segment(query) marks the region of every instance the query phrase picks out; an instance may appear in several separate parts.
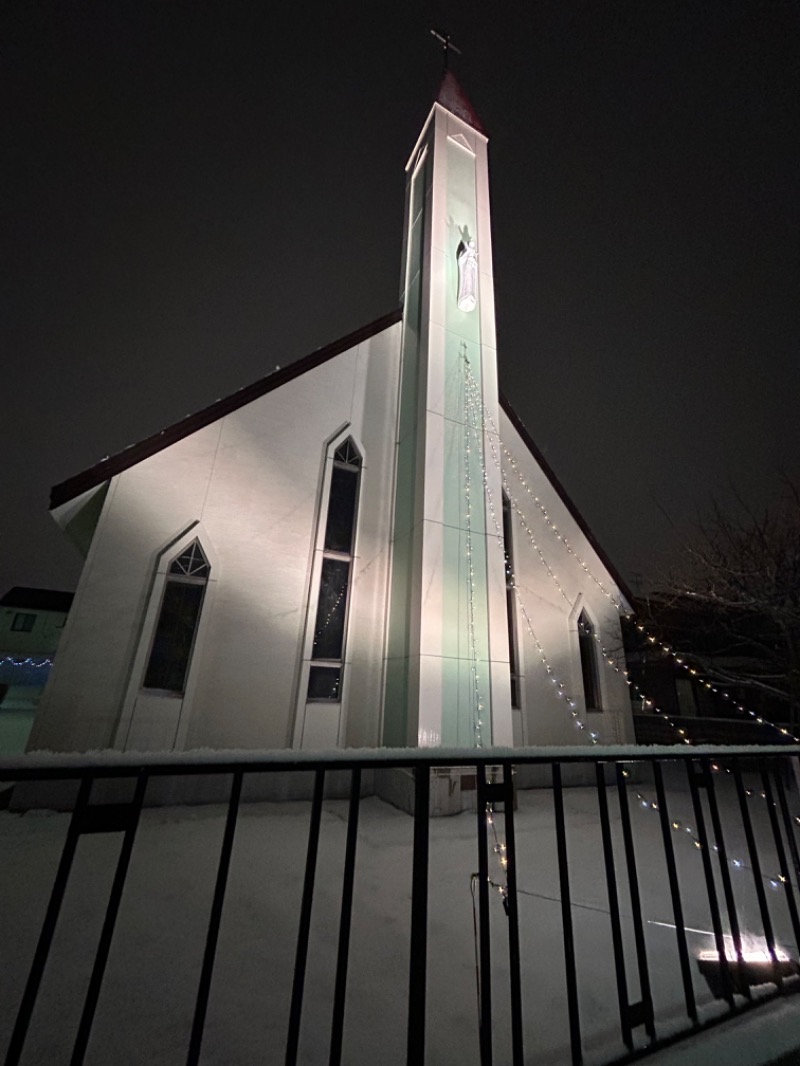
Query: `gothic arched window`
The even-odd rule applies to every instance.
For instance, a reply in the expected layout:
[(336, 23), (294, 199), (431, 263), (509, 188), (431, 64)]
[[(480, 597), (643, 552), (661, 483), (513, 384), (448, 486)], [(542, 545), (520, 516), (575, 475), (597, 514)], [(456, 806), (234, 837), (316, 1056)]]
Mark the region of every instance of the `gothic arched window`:
[(592, 711), (601, 710), (597, 665), (595, 629), (586, 612), (582, 611), (578, 620), (578, 633), (580, 658), (586, 711)]
[(350, 587), (362, 457), (349, 437), (334, 452), (325, 526), (322, 565), (312, 647), (307, 698), (311, 701), (324, 700), (341, 701), (341, 695), (348, 601)]
[(197, 540), (193, 540), (172, 562), (169, 567), (143, 684), (143, 688), (181, 695), (184, 691), (204, 596), (210, 572), (210, 565)]

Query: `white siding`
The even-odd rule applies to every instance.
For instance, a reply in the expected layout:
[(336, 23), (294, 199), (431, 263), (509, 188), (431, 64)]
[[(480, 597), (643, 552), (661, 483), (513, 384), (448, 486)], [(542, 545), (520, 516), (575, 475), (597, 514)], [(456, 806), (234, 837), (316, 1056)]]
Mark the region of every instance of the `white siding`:
[(280, 748), (290, 742), (299, 656), (309, 595), (308, 579), (326, 440), (347, 424), (364, 444), (365, 456), (348, 655), (352, 660), (345, 742), (352, 745), (376, 744), (378, 735), (397, 394), (400, 325), (393, 326), (114, 477), (78, 589), (53, 676), (41, 706), (30, 747), (55, 750), (85, 750), (112, 746), (129, 690), (137, 692), (142, 676), (131, 676), (138, 647), (150, 635), (142, 632), (156, 563), (163, 550), (194, 522), (201, 522), (205, 545), (214, 554), (213, 592), (204, 605), (203, 646), (193, 660), (180, 730), (187, 748), (211, 747)]
[[(585, 713), (576, 621), (582, 607), (587, 610), (605, 647), (621, 656), (622, 642), (618, 610), (598, 585), (598, 580), (617, 601), (621, 597), (613, 578), (503, 411), (499, 432), (532, 494), (528, 493), (510, 464), (503, 464), (512, 502), (511, 520), (514, 562), (520, 600), (556, 679), (562, 681), (569, 696), (577, 703), (581, 720), (599, 735), (599, 743), (633, 742), (633, 727), (628, 690), (624, 677), (604, 662), (600, 647), (596, 645), (599, 680), (603, 712)], [(556, 696), (556, 686), (547, 673), (518, 602), (517, 622), (522, 680), (522, 733), (514, 741), (530, 744), (589, 744), (589, 737), (577, 729), (565, 699)], [(572, 555), (547, 525), (531, 495), (537, 496), (554, 524), (573, 549)], [(514, 508), (515, 503), (533, 535), (531, 540)], [(563, 594), (542, 561), (542, 556), (563, 589)], [(579, 556), (588, 567), (588, 574), (577, 560)]]

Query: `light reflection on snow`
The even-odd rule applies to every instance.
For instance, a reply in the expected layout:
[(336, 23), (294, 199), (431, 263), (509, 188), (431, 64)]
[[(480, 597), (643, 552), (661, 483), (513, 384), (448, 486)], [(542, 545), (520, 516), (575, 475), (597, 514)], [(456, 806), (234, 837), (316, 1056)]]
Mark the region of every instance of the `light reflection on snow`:
[[(773, 958), (763, 937), (743, 933), (740, 938), (742, 948), (741, 959), (746, 963), (771, 962)], [(732, 963), (738, 961), (739, 957), (736, 952), (733, 935), (729, 934), (722, 934), (725, 941), (725, 958)], [(719, 953), (715, 950), (701, 951), (697, 957), (704, 961), (715, 960), (719, 959)], [(782, 948), (776, 945), (775, 950), (775, 960), (783, 962), (790, 961), (791, 956)], [(699, 929), (686, 926), (683, 932), (715, 937), (714, 931), (710, 930)], [(672, 923), (649, 920), (647, 924), (672, 929), (677, 927)]]

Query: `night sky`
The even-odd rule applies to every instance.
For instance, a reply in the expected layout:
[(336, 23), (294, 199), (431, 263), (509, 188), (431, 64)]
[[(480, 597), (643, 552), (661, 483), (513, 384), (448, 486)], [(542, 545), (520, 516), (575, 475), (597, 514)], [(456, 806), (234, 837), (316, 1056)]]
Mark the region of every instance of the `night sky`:
[(6, 11), (4, 32), (5, 274), (0, 541), (0, 594), (12, 584), (74, 589), (82, 561), (46, 512), (50, 486), (383, 314), (399, 302), (405, 163), (436, 93), (442, 59), (429, 27), (444, 26), (462, 51), (452, 64), (490, 135), (497, 320), (501, 386), (605, 549), (630, 584), (644, 588), (679, 548), (712, 497), (726, 504), (737, 491), (757, 508), (780, 493), (779, 474), (800, 472), (798, 242), (800, 35), (795, 4), (709, 0), (596, 3), (543, 0), (521, 4), (325, 4), (318, 15), (296, 6), (245, 2), (31, 1)]

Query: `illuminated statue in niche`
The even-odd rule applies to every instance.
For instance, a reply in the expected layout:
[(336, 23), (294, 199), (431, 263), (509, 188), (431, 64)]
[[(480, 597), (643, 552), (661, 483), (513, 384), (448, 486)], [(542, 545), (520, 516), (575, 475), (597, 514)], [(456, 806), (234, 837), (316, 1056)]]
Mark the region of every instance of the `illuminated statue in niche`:
[(458, 287), (457, 304), (459, 309), (468, 313), (475, 309), (477, 296), (477, 252), (474, 240), (468, 238), (468, 232), (465, 228), (464, 233), (465, 238), (459, 244), (457, 251), (458, 277)]

